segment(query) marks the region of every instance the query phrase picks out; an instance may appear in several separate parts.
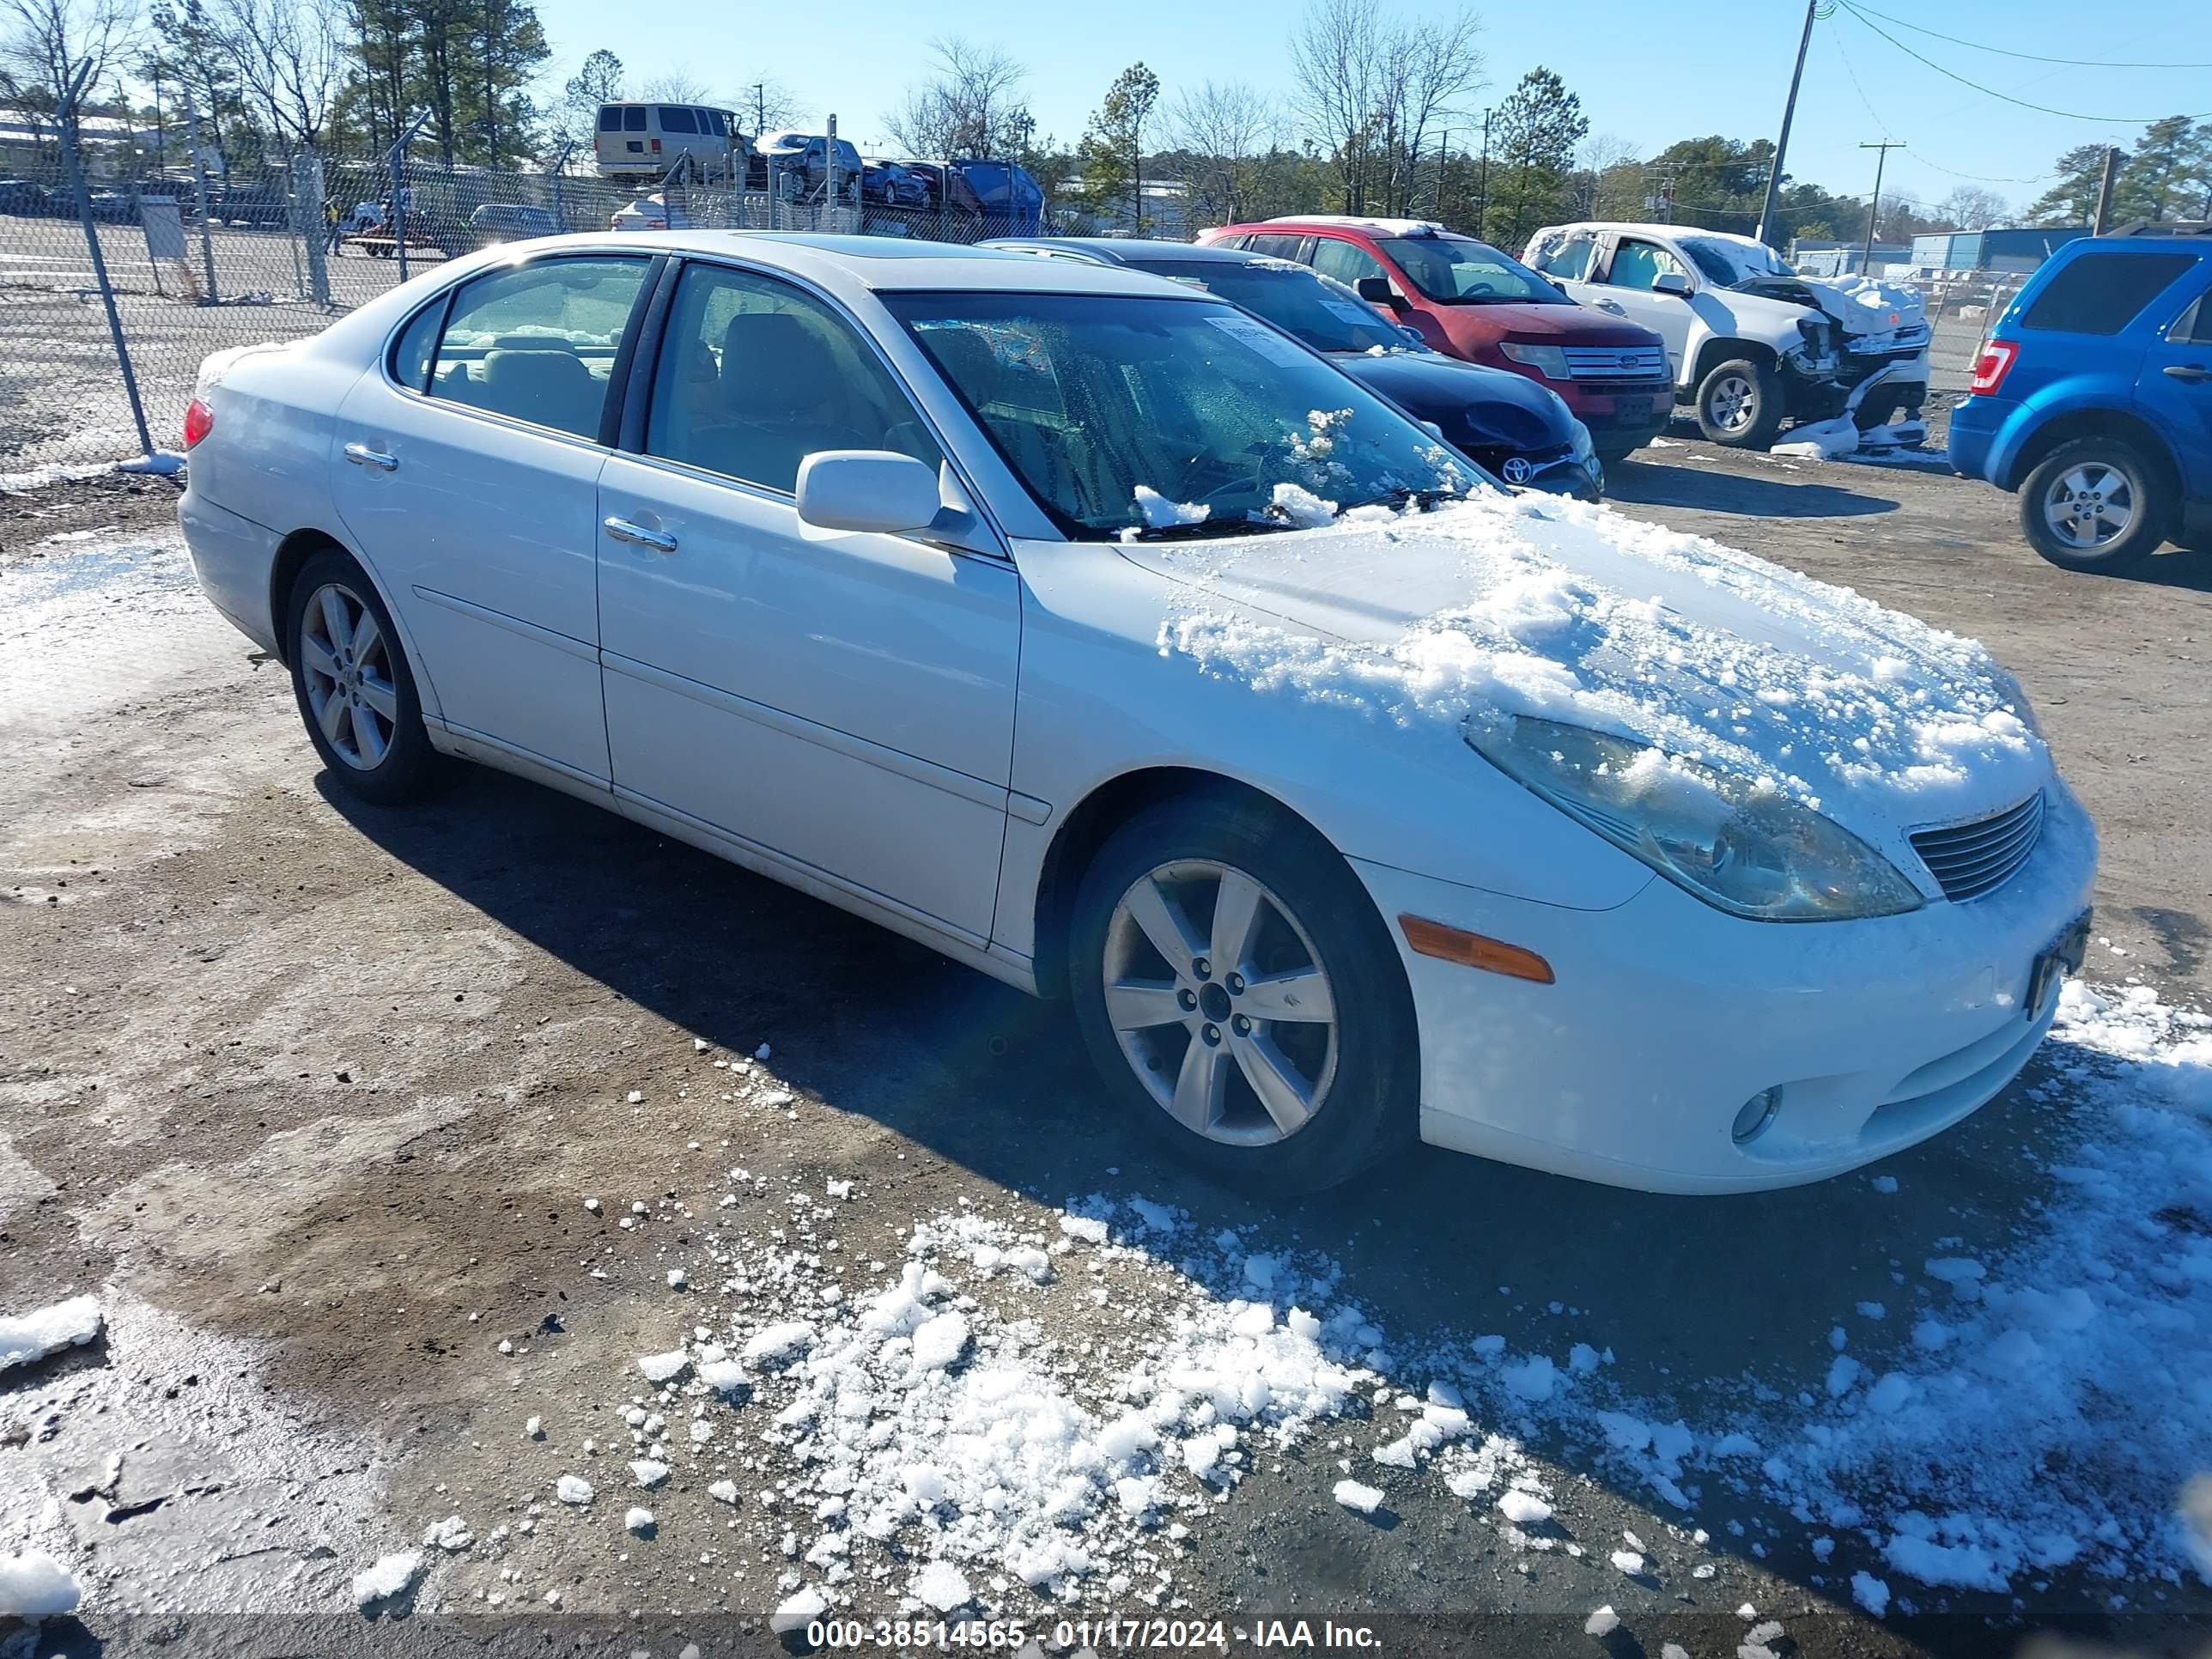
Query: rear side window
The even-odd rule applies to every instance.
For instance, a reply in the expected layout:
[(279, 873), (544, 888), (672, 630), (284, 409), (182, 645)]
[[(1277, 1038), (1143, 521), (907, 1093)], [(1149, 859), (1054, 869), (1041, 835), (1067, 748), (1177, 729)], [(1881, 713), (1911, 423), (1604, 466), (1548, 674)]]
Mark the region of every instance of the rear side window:
[(623, 112), (623, 127), (625, 131), (643, 132), (647, 130), (647, 109), (642, 106), (633, 106), (625, 108)]
[(619, 106), (605, 106), (600, 109), (597, 130), (606, 132), (620, 131), (623, 127), (623, 112)]
[(422, 309), (408, 323), (394, 341), (389, 370), (394, 380), (411, 391), (422, 392), (430, 373), (432, 357), (447, 308), (447, 296), (443, 295)]
[(2199, 295), (2169, 332), (2168, 339), (2176, 343), (2212, 345), (2212, 294)]
[(1245, 244), (1245, 251), (1264, 256), (1290, 260), (1296, 260), (1305, 239), (1299, 235), (1272, 234), (1257, 234), (1249, 238)]
[(643, 258), (603, 257), (543, 260), (479, 276), (457, 290), (438, 348), (429, 394), (588, 440), (598, 438), (616, 353), (650, 265)]
[(675, 106), (660, 106), (658, 111), (661, 130), (665, 133), (693, 134), (698, 131), (693, 112), (689, 107)]
[(1581, 282), (1587, 278), (1595, 246), (1595, 239), (1588, 234), (1578, 234), (1568, 238), (1550, 250), (1535, 267), (1547, 276), (1560, 281)]
[(2024, 313), (2019, 326), (2032, 330), (2111, 336), (2127, 327), (2151, 301), (2197, 263), (2193, 253), (2114, 252), (2081, 254), (2056, 273)]

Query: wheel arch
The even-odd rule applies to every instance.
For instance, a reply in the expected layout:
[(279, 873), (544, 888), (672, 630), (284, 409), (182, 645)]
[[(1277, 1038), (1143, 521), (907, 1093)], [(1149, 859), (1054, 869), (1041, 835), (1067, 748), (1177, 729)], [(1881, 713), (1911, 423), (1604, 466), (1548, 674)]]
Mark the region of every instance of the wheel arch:
[(1041, 866), (1034, 899), (1032, 970), (1040, 995), (1058, 998), (1067, 993), (1066, 945), (1076, 894), (1093, 856), (1123, 824), (1146, 809), (1164, 801), (1209, 795), (1258, 806), (1280, 816), (1330, 847), (1334, 846), (1309, 819), (1270, 792), (1222, 774), (1185, 766), (1158, 765), (1123, 773), (1098, 783), (1067, 812), (1048, 845)]
[(295, 530), (280, 540), (271, 563), (270, 590), (271, 630), (277, 642), (276, 659), (289, 668), (287, 635), (291, 594), (301, 571), (312, 557), (321, 551), (337, 551), (352, 561), (364, 574), (390, 617), (415, 681), (416, 695), (424, 717), (434, 721), (440, 717), (441, 706), (432, 677), (415, 640), (408, 617), (385, 582), (361, 553), (326, 530), (309, 526)]
[(1725, 362), (1741, 359), (1758, 362), (1771, 370), (1778, 370), (1779, 356), (1772, 347), (1757, 341), (1735, 337), (1709, 337), (1699, 347), (1687, 388), (1694, 397), (1711, 371)]
[(2170, 446), (2155, 427), (2131, 411), (2104, 405), (2075, 409), (2051, 417), (2027, 435), (2005, 465), (1999, 486), (2017, 492), (2033, 469), (2062, 445), (2081, 439), (2101, 438), (2122, 441), (2142, 453), (2148, 462), (2160, 470), (2167, 486), (2179, 495), (2180, 471)]

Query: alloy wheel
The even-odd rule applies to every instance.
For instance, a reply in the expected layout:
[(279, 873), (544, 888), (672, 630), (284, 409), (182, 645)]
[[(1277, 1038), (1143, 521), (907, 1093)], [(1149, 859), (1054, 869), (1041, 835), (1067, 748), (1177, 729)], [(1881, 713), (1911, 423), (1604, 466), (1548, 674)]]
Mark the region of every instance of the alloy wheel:
[(339, 583), (324, 585), (310, 596), (302, 619), (300, 644), (303, 677), (310, 710), (324, 738), (343, 763), (356, 770), (373, 771), (388, 753), (399, 713), (389, 645), (374, 613), (355, 592)]
[(1282, 898), (1242, 870), (1208, 860), (1183, 860), (1157, 866), (1128, 887), (1113, 912), (1104, 939), (1103, 987), (1106, 1014), (1123, 1055), (1155, 1103), (1184, 1127), (1212, 1141), (1249, 1146), (1279, 1142), (1305, 1127), (1324, 1107), (1338, 1067), (1339, 1036), (1331, 983), (1310, 934)]
[(1712, 425), (1731, 434), (1743, 429), (1751, 423), (1756, 389), (1749, 380), (1740, 374), (1730, 374), (1715, 382), (1708, 396), (1708, 410)]
[(2125, 535), (2136, 518), (2136, 502), (2131, 482), (2124, 473), (2103, 463), (2087, 462), (2064, 471), (2047, 487), (2042, 506), (2045, 522), (2057, 538), (2073, 548), (2088, 550), (2106, 546)]

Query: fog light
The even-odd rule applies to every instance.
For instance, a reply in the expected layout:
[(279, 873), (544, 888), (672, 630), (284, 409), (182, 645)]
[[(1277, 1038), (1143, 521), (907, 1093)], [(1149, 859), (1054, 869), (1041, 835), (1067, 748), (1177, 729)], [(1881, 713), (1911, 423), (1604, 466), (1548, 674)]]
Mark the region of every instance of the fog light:
[(1757, 1138), (1770, 1126), (1778, 1112), (1782, 1092), (1778, 1085), (1763, 1091), (1749, 1097), (1736, 1115), (1731, 1131), (1732, 1139), (1738, 1145), (1747, 1144)]

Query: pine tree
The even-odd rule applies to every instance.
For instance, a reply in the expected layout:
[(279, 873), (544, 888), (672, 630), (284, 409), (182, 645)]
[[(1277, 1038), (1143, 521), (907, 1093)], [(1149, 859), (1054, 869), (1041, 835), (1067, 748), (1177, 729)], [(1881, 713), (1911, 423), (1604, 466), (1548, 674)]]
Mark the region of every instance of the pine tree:
[(1569, 181), (1577, 148), (1589, 130), (1577, 95), (1570, 93), (1556, 73), (1540, 66), (1527, 74), (1495, 115), (1492, 143), (1492, 171), (1483, 229), (1489, 240), (1508, 249), (1519, 249), (1535, 229), (1569, 217), (1571, 200)]

